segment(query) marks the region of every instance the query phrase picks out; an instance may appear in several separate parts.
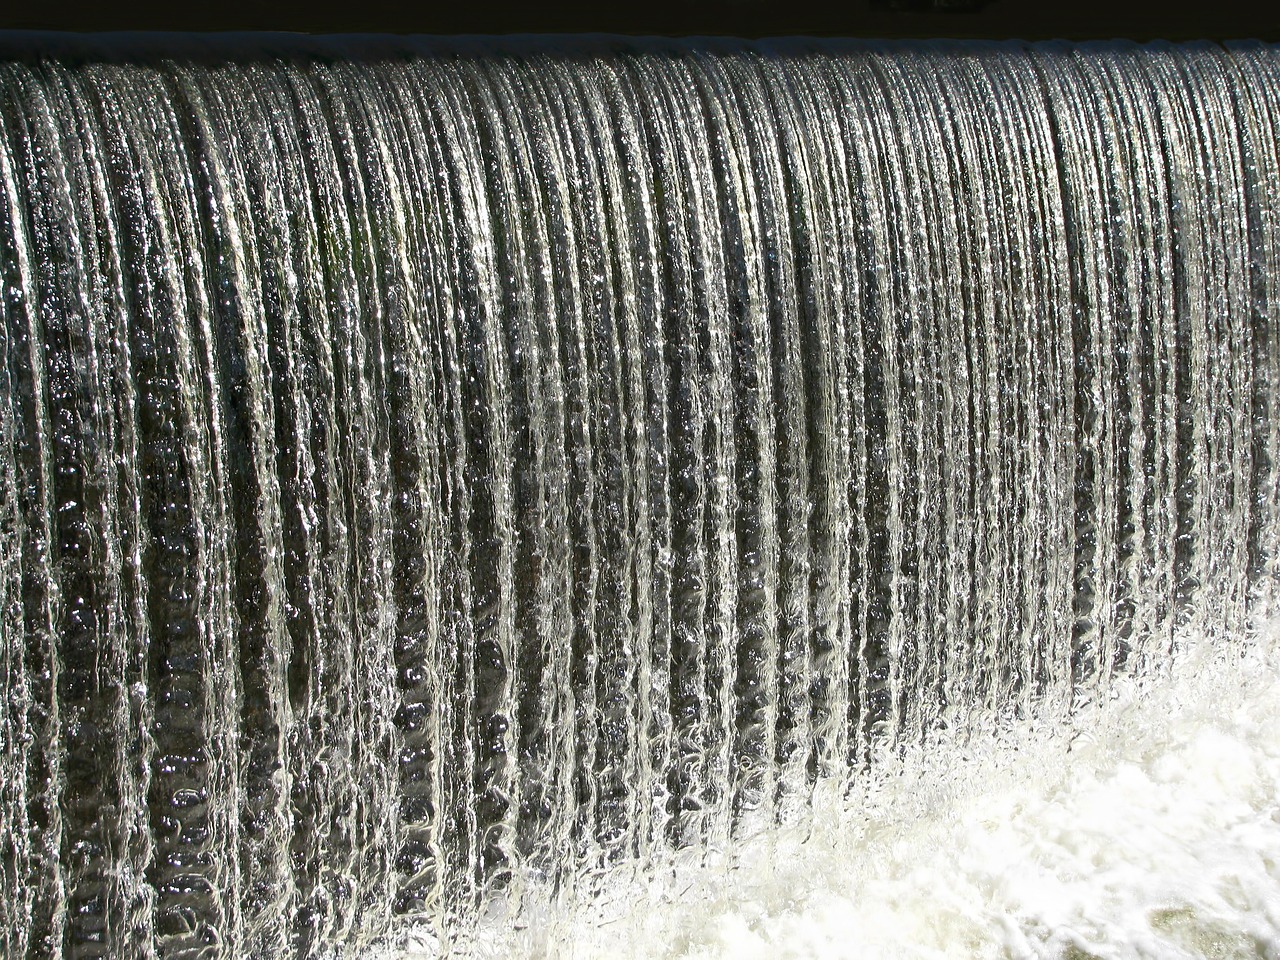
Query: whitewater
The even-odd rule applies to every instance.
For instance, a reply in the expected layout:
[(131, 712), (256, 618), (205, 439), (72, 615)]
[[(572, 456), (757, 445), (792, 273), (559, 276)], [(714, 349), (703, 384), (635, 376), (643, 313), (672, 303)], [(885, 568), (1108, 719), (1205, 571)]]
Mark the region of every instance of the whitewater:
[[(450, 951), (473, 957), (756, 959), (875, 958), (906, 960), (957, 958), (1240, 960), (1280, 955), (1280, 623), (1271, 620), (1243, 645), (1184, 638), (1184, 652), (1159, 676), (1119, 681), (1104, 702), (1079, 704), (1066, 725), (1035, 720), (1007, 725), (1000, 732), (933, 744), (927, 754), (904, 758), (854, 797), (824, 797), (803, 827), (766, 828), (731, 849), (667, 860), (661, 867), (628, 865), (599, 876), (593, 897), (526, 904), (515, 927), (499, 908)], [(369, 960), (424, 960), (441, 955), (441, 944), (420, 930), (393, 949), (376, 951)]]

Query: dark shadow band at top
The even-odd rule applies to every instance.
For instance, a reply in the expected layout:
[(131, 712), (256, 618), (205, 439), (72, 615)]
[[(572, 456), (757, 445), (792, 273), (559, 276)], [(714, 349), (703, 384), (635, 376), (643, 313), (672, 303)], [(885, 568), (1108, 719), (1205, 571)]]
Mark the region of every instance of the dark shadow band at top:
[(898, 39), (923, 38), (1066, 40), (1126, 39), (1135, 40), (1246, 39), (1280, 40), (1280, 6), (1255, 0), (1179, 0), (1158, 4), (1128, 0), (757, 0), (662, 0), (585, 3), (575, 0), (518, 3), (508, 0), (403, 3), (398, 0), (359, 0), (353, 3), (331, 4), (293, 0), (226, 0), (213, 4), (151, 0), (126, 4), (107, 4), (92, 0), (65, 0), (59, 3), (15, 3), (0, 11), (0, 30), (117, 31), (280, 31), (319, 34), (354, 33), (456, 35), (600, 33), (678, 37), (700, 35), (743, 37), (810, 36)]

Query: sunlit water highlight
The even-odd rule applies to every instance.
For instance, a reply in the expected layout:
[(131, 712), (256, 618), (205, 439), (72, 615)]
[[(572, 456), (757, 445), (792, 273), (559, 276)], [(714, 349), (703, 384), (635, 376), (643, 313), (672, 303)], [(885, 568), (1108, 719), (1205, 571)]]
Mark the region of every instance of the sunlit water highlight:
[[(928, 758), (913, 758), (839, 811), (832, 802), (807, 828), (766, 830), (738, 848), (697, 862), (670, 863), (640, 879), (621, 870), (602, 878), (596, 899), (533, 909), (518, 932), (499, 919), (483, 925), (462, 952), (482, 957), (881, 958), (1271, 958), (1280, 956), (1280, 659), (1276, 623), (1259, 632), (1262, 643), (1244, 654), (1193, 644), (1168, 674), (1139, 683), (1120, 683), (1109, 702), (1083, 706), (1067, 726), (1024, 722), (974, 743), (936, 745)], [(381, 960), (417, 960), (439, 954), (427, 940), (380, 955)]]

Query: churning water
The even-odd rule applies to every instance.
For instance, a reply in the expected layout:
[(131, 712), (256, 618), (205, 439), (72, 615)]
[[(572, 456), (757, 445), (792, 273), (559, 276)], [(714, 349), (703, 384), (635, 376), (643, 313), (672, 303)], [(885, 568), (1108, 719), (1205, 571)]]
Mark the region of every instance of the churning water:
[[(862, 842), (841, 800), (917, 777), (942, 804), (962, 793), (937, 756), (965, 742), (1053, 744), (1007, 730), (1110, 722), (1099, 703), (1175, 666), (1178, 637), (1266, 665), (1280, 525), (1280, 56), (1269, 46), (853, 45), (656, 42), (279, 44), (274, 52), (125, 49), (20, 37), (0, 66), (0, 632), (0, 940), (8, 957), (264, 957), (349, 955), (406, 923), (441, 938), (572, 923), (571, 902), (609, 903), (627, 870), (658, 870), (672, 858), (734, 858), (803, 836), (826, 837), (832, 885), (965, 895)], [(1008, 826), (1035, 838), (1077, 823), (1089, 843), (1090, 793), (1077, 784), (1058, 818), (1009, 807)], [(966, 819), (913, 819), (907, 806), (884, 830), (929, 833), (960, 857)], [(1205, 910), (1171, 904), (1165, 927), (1205, 937)], [(895, 914), (862, 896), (861, 937)], [(1264, 951), (1270, 935), (1243, 922), (1228, 932)], [(986, 795), (994, 811), (1022, 796), (1014, 784)], [(1043, 870), (1063, 884), (1076, 865), (1049, 857)]]
[[(516, 924), (501, 912), (484, 919), (462, 943), (462, 955), (483, 958), (564, 958), (617, 960), (1254, 960), (1280, 958), (1280, 674), (1274, 625), (1264, 648), (1239, 659), (1214, 643), (1183, 650), (1171, 676), (1116, 684), (1108, 701), (1081, 706), (1068, 722), (1017, 722), (991, 738), (936, 739), (866, 783), (866, 789), (843, 801), (820, 797), (812, 822), (801, 828), (769, 827), (722, 850), (662, 858), (638, 870), (627, 864), (595, 877), (591, 897), (557, 898), (555, 890), (534, 890)], [(369, 954), (370, 960), (427, 960), (441, 954), (441, 943), (426, 930), (414, 930), (398, 948)]]

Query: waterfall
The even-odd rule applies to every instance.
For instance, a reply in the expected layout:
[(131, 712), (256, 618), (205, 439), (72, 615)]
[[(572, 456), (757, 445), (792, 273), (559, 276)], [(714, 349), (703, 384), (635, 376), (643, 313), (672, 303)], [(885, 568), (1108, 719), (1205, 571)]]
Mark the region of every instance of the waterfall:
[(1060, 716), (1104, 694), (1116, 676), (1162, 669), (1188, 628), (1231, 643), (1273, 599), (1280, 528), (1280, 57), (1267, 45), (864, 44), (829, 41), (277, 41), (268, 49), (78, 41), (19, 38), (0, 61), (0, 703), (0, 944), (6, 957), (211, 958), (348, 956), (409, 916), (450, 929), (499, 893), (539, 881), (570, 889), (592, 869), (681, 847), (723, 847), (744, 822), (802, 820), (817, 785), (853, 783), (940, 731), (980, 731), (1037, 711)]

